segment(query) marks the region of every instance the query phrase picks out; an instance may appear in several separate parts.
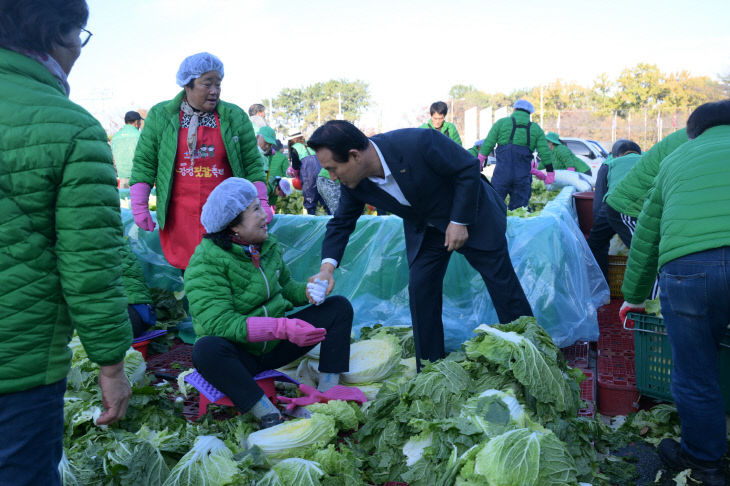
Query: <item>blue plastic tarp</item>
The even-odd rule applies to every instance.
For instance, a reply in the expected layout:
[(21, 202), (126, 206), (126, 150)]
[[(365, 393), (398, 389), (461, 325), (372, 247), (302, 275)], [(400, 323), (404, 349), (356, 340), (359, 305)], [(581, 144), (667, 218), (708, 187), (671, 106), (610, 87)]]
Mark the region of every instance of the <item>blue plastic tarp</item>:
[[(547, 330), (558, 346), (568, 346), (581, 339), (594, 341), (598, 338), (597, 307), (609, 302), (609, 289), (577, 224), (577, 218), (572, 196), (574, 189), (568, 186), (535, 217), (528, 218), (508, 217), (507, 233), (510, 255), (516, 272), (539, 323)], [(361, 327), (381, 323), (385, 325), (411, 325), (408, 292), (408, 269), (401, 218), (392, 216), (361, 216), (353, 233), (339, 269), (335, 273), (336, 285), (334, 293), (350, 298), (354, 308), (354, 333), (358, 334)], [(451, 259), (444, 281), (443, 317), (446, 348), (454, 351), (463, 342), (471, 338), (475, 327), (482, 323), (493, 324), (499, 321), (483, 281), (461, 254), (455, 253)], [(294, 279), (305, 280), (318, 271), (321, 259), (320, 250), (329, 216), (276, 215), (269, 230), (277, 236), (283, 248), (285, 261), (289, 264)], [(149, 285), (174, 290), (182, 289), (181, 272), (166, 263), (160, 249), (157, 231), (150, 234), (137, 229), (128, 210), (123, 210), (125, 233), (129, 234), (133, 248), (143, 262)]]

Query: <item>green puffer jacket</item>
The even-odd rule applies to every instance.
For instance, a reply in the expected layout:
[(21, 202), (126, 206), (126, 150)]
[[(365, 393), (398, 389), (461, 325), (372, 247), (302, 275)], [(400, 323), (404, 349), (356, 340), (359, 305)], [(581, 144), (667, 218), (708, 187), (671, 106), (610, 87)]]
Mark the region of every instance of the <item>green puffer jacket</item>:
[[(590, 166), (575, 155), (569, 148), (561, 144), (560, 145), (556, 145), (552, 151), (552, 161), (554, 170), (566, 170), (570, 167), (574, 168), (576, 172), (590, 174), (591, 170)], [(541, 160), (538, 169), (545, 169), (545, 163)]]
[(604, 201), (612, 194), (615, 187), (619, 185), (621, 181), (625, 179), (630, 170), (637, 164), (641, 157), (641, 154), (631, 153), (619, 157), (613, 158), (610, 163), (607, 178), (607, 191), (604, 197)]
[(606, 202), (614, 209), (619, 212), (634, 217), (638, 217), (663, 160), (678, 147), (688, 141), (686, 129), (682, 129), (667, 136), (642, 155), (640, 159), (625, 178), (617, 185)]
[(106, 135), (98, 121), (82, 108), (70, 101), (51, 73), (34, 59), (0, 48), (0, 125), (3, 131), (0, 140), (0, 297), (0, 395), (57, 382), (66, 376), (70, 367), (71, 352), (67, 346), (75, 327), (90, 359), (102, 366), (121, 362), (132, 341), (132, 330), (128, 319), (121, 275), (122, 228), (116, 176)]
[[(130, 186), (140, 182), (156, 185), (157, 203), (157, 218), (161, 228), (164, 228), (166, 213), (170, 200), (180, 125), (180, 108), (184, 94), (183, 90), (173, 99), (159, 103), (151, 108), (145, 120), (145, 127), (141, 134), (134, 157)], [(216, 109), (219, 116), (224, 145), (233, 176), (247, 179), (252, 182), (260, 181), (265, 182), (262, 157), (258, 149), (252, 125), (246, 113), (236, 105), (220, 101)]]
[(271, 155), (265, 155), (268, 164), (267, 179), (268, 183), (272, 183), (276, 177), (286, 177), (286, 172), (289, 166), (289, 159), (282, 153), (276, 152)]
[(126, 124), (111, 138), (111, 148), (115, 165), (117, 172), (117, 176), (121, 178), (129, 178), (131, 174), (134, 154), (140, 135), (140, 131), (134, 125)]
[[(462, 145), (461, 139), (457, 129), (451, 122), (444, 121), (439, 131), (445, 135), (458, 144)], [(435, 129), (432, 124), (432, 120), (430, 120), (422, 125), (418, 128), (426, 128)]]
[(129, 304), (148, 304), (153, 302), (150, 292), (146, 284), (144, 273), (139, 261), (127, 242), (122, 248), (123, 263), (122, 273), (122, 277), (124, 288)]
[[(479, 153), (486, 156), (494, 150), (496, 145), (507, 145), (513, 128), (512, 119), (516, 121), (517, 125), (526, 125), (530, 120), (530, 114), (521, 110), (515, 110), (510, 117), (501, 118), (493, 125), (480, 149)], [(552, 153), (549, 149), (545, 135), (542, 129), (538, 124), (533, 122), (530, 126), (530, 144), (529, 149), (534, 152), (536, 149), (543, 164), (549, 165), (553, 164)], [(525, 128), (517, 128), (514, 134), (513, 141), (513, 145), (527, 146), (527, 134)]]
[(270, 235), (261, 248), (260, 268), (255, 267), (240, 245), (234, 244), (231, 250), (224, 250), (208, 239), (203, 239), (196, 249), (185, 272), (185, 292), (188, 297), (196, 336), (218, 336), (243, 345), (252, 354), (259, 355), (273, 348), (278, 341), (247, 343), (246, 317), (282, 317), (296, 306), (308, 304), (306, 296), (306, 284), (292, 280), (290, 272), (283, 260), (282, 251), (275, 236)]
[(709, 129), (697, 138), (682, 145), (663, 161), (654, 182), (654, 186), (640, 214), (632, 241), (622, 290), (627, 302), (641, 303), (650, 293), (657, 271), (666, 263), (683, 256), (707, 250), (730, 245), (730, 138), (730, 125), (721, 125)]

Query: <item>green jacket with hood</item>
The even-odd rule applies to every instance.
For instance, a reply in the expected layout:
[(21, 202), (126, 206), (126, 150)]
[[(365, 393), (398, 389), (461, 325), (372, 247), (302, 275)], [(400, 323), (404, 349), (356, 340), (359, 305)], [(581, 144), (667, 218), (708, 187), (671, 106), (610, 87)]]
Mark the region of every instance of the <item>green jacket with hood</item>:
[[(145, 127), (141, 134), (134, 157), (130, 186), (141, 182), (156, 186), (157, 202), (157, 219), (161, 228), (165, 228), (166, 212), (170, 202), (180, 126), (180, 108), (185, 92), (181, 91), (174, 99), (159, 103), (151, 108), (145, 120)], [(237, 105), (219, 101), (216, 110), (219, 116), (221, 133), (226, 153), (234, 177), (245, 178), (252, 182), (265, 182), (262, 157), (259, 151), (251, 122), (247, 114)]]
[(218, 336), (242, 345), (252, 354), (259, 355), (272, 349), (279, 341), (248, 343), (246, 319), (250, 317), (283, 317), (296, 306), (308, 304), (306, 296), (306, 284), (292, 280), (289, 268), (284, 264), (281, 248), (275, 236), (271, 235), (264, 242), (260, 251), (260, 267), (256, 268), (242, 247), (236, 244), (229, 250), (225, 250), (206, 238), (198, 245), (185, 272), (185, 291), (188, 298), (196, 336)]
[(659, 171), (660, 165), (665, 158), (681, 145), (688, 141), (685, 129), (681, 129), (669, 135), (659, 142), (646, 152), (642, 154), (641, 158), (622, 181), (615, 187), (606, 201), (615, 211), (637, 218), (647, 198), (655, 177)]
[[(461, 139), (457, 129), (451, 122), (444, 121), (439, 131), (445, 135), (458, 144), (462, 145)], [(426, 128), (435, 129), (432, 124), (432, 120), (430, 120), (422, 125), (418, 128)]]
[(16, 392), (57, 382), (66, 377), (70, 367), (71, 352), (68, 345), (75, 328), (89, 358), (100, 365), (112, 365), (121, 361), (133, 340), (121, 277), (123, 237), (116, 177), (107, 137), (99, 122), (81, 107), (70, 101), (54, 76), (41, 63), (10, 50), (0, 49), (0, 125), (3, 131), (0, 140), (0, 315), (0, 394)]
[(730, 190), (730, 168), (730, 125), (720, 125), (707, 130), (695, 139), (684, 144), (671, 153), (661, 164), (652, 189), (639, 217), (632, 241), (622, 291), (626, 301), (636, 304), (643, 302), (650, 293), (657, 271), (665, 264), (680, 257), (707, 250), (730, 245)]
[[(530, 120), (530, 115), (526, 112), (522, 110), (515, 110), (510, 117), (501, 118), (493, 125), (480, 149), (479, 153), (486, 156), (494, 150), (496, 145), (507, 145), (512, 131), (513, 126), (512, 119), (516, 121), (517, 125), (526, 125)], [(545, 135), (542, 129), (538, 124), (533, 122), (530, 126), (530, 144), (528, 148), (533, 152), (537, 150), (539, 157), (544, 165), (551, 165), (553, 162), (552, 153), (549, 149)], [(514, 133), (513, 142), (514, 145), (527, 146), (527, 134), (525, 128), (517, 128)]]
[(150, 291), (146, 284), (144, 273), (140, 263), (137, 257), (127, 242), (122, 248), (123, 264), (123, 269), (122, 278), (126, 295), (129, 304), (149, 304), (153, 303)]

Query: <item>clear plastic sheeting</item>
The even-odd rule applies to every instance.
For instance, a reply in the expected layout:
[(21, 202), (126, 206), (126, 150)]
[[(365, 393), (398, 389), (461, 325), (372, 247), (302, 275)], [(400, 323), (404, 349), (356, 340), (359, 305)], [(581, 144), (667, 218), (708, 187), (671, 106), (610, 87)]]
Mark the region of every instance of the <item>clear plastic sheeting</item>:
[[(559, 347), (569, 346), (579, 339), (594, 341), (598, 338), (597, 307), (609, 301), (609, 289), (578, 227), (572, 195), (574, 188), (566, 186), (555, 199), (546, 205), (539, 216), (527, 218), (508, 217), (507, 236), (512, 262), (539, 323), (546, 329)], [(336, 284), (334, 293), (346, 296), (354, 306), (354, 331), (357, 336), (361, 327), (381, 323), (385, 325), (411, 325), (408, 292), (408, 269), (401, 218), (394, 216), (361, 216), (351, 237), (340, 267), (335, 274)], [(482, 279), (461, 254), (456, 253), (452, 256), (444, 281), (443, 319), (447, 350), (454, 350), (473, 336), (473, 329), (482, 323), (494, 324), (499, 321)], [(318, 272), (321, 260), (321, 246), (329, 216), (276, 215), (269, 229), (279, 240), (294, 278), (303, 281)], [(143, 262), (149, 285), (175, 290), (181, 289), (180, 271), (168, 265), (161, 253), (157, 231), (150, 233), (139, 231), (133, 223), (131, 213), (123, 210), (125, 230), (133, 241), (133, 248)]]
[(140, 229), (134, 222), (131, 210), (122, 207), (122, 220), (125, 236), (128, 236), (130, 245), (141, 264), (145, 275), (147, 286), (165, 289), (174, 292), (183, 291), (183, 280), (181, 270), (174, 267), (167, 262), (161, 249), (158, 224), (155, 211), (151, 211), (152, 218), (156, 225), (154, 232), (148, 232)]

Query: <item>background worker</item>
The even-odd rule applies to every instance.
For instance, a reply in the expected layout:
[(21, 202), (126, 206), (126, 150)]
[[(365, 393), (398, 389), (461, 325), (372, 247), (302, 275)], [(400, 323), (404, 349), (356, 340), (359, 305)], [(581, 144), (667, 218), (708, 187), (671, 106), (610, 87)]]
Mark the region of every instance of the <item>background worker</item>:
[(257, 103), (250, 106), (248, 110), (249, 117), (254, 128), (254, 132), (258, 134), (261, 128), (269, 125), (265, 118), (265, 106)]
[(119, 180), (119, 188), (125, 189), (129, 188), (129, 181), (132, 169), (132, 164), (136, 147), (140, 136), (140, 131), (143, 119), (139, 113), (135, 111), (130, 111), (125, 114), (124, 120), (125, 124), (111, 139), (111, 148), (114, 162)]
[[(554, 170), (567, 170), (591, 175), (591, 167), (583, 161), (572, 152), (560, 139), (558, 134), (554, 132), (549, 132), (545, 137), (552, 156), (552, 163)], [(545, 163), (541, 160), (538, 169), (545, 169)]]
[(448, 112), (448, 108), (447, 104), (441, 101), (436, 101), (430, 107), (430, 117), (429, 121), (421, 125), (419, 128), (428, 128), (438, 130), (456, 143), (462, 146), (462, 142), (456, 127), (451, 123), (444, 120)]
[(530, 115), (535, 112), (532, 104), (525, 100), (517, 100), (513, 106), (514, 110), (511, 116), (500, 119), (493, 125), (480, 149), (478, 157), (482, 168), (486, 162), (489, 153), (496, 149), (496, 165), (491, 182), (497, 192), (503, 199), (510, 195), (509, 210), (528, 205), (531, 193), (533, 151), (537, 151), (547, 172), (545, 183), (549, 185), (554, 182), (554, 168), (552, 164), (552, 155), (547, 143), (544, 132), (538, 124), (530, 121)]
[(314, 150), (306, 146), (304, 137), (301, 132), (296, 132), (288, 138), (289, 148), (289, 152), (292, 168), (297, 176), (301, 180), (303, 200), (303, 205), (309, 215), (315, 215), (318, 202), (322, 204), (328, 214), (332, 214), (325, 201), (319, 193), (317, 187), (317, 179), (322, 168)]
[(672, 152), (661, 164), (650, 195), (639, 216), (622, 287), (625, 301), (620, 310), (621, 321), (632, 311), (642, 311), (659, 268), (661, 310), (672, 351), (671, 390), (681, 422), (681, 444), (669, 438), (661, 441), (658, 447), (659, 456), (673, 474), (690, 468), (692, 477), (705, 485), (726, 485), (723, 458), (727, 450), (726, 422), (718, 363), (718, 354), (730, 320), (728, 294), (730, 287), (730, 190), (730, 100), (701, 105), (688, 118), (686, 132), (690, 140)]
[(588, 238), (588, 244), (607, 282), (608, 280), (608, 254), (611, 238), (617, 233), (628, 249), (631, 244), (635, 222), (635, 218), (627, 220), (606, 204), (605, 200), (612, 190), (626, 175), (629, 170), (636, 164), (640, 157), (641, 149), (635, 142), (623, 139), (614, 143), (611, 154), (613, 159), (605, 163), (598, 175), (596, 184), (599, 189), (599, 193), (605, 188), (604, 195), (594, 215), (594, 223)]
[(267, 185), (271, 185), (272, 181), (277, 177), (285, 177), (289, 165), (289, 161), (285, 155), (274, 148), (276, 145), (276, 135), (274, 129), (268, 126), (262, 126), (257, 135), (257, 139), (258, 147), (260, 148), (265, 160), (264, 169), (266, 176)]

